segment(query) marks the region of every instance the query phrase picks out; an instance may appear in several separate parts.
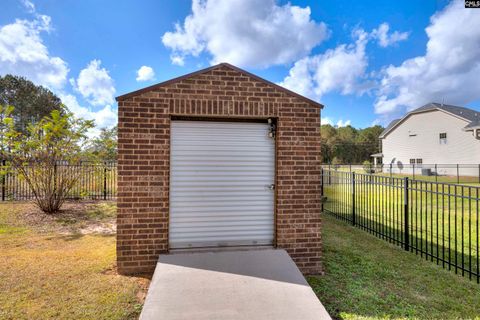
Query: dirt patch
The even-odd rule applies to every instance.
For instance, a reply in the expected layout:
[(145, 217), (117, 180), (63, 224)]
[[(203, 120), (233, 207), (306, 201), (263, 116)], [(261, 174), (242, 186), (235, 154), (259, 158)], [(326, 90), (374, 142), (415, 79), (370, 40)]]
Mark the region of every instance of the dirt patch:
[(137, 278), (137, 282), (139, 283), (140, 288), (137, 292), (136, 297), (138, 302), (143, 305), (145, 301), (150, 283), (151, 281), (151, 279), (147, 278)]
[(39, 232), (55, 232), (63, 235), (80, 234), (116, 234), (116, 206), (115, 202), (105, 201), (72, 201), (64, 204), (61, 211), (53, 215), (44, 213), (32, 203), (19, 203), (15, 204), (17, 221), (16, 224), (21, 225), (25, 225)]
[[(151, 274), (134, 274), (136, 275), (129, 276), (129, 277), (134, 279), (137, 283), (139, 287), (139, 288), (136, 294), (136, 299), (138, 303), (138, 304), (143, 305), (145, 301), (152, 276)], [(119, 277), (123, 277), (125, 276), (119, 274), (116, 265), (112, 265), (112, 266), (106, 269), (101, 272), (102, 274), (112, 276)]]

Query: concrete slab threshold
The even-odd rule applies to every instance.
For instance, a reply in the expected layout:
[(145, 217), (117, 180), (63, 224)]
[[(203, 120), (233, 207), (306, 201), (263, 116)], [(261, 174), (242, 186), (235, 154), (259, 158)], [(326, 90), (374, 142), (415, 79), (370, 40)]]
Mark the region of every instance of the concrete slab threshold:
[(146, 299), (140, 318), (142, 320), (178, 320), (182, 319), (213, 320), (239, 319), (260, 320), (296, 320), (331, 319), (329, 315), (286, 251), (278, 249), (265, 249), (261, 250), (245, 250), (202, 252), (183, 252), (160, 256)]

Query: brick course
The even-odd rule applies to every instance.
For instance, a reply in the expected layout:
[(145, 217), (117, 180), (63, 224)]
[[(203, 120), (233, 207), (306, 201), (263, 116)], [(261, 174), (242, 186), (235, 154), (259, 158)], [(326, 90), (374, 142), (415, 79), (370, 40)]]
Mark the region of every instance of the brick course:
[(222, 64), (189, 76), (118, 97), (118, 176), (117, 261), (119, 272), (126, 274), (153, 272), (159, 254), (168, 252), (170, 125), (172, 116), (209, 117), (244, 119), (265, 119), (271, 117), (277, 119), (276, 156), (276, 245), (287, 250), (304, 274), (321, 273), (321, 226), (320, 213), (321, 209), (320, 170), (320, 105), (282, 89), (230, 65)]

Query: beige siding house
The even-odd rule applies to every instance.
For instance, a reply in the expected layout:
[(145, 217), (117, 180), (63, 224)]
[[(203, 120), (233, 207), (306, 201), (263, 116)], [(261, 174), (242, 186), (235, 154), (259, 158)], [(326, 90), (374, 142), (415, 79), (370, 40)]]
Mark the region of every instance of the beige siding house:
[[(382, 147), (384, 170), (388, 171), (391, 167), (394, 172), (405, 170), (411, 171), (413, 164), (419, 173), (424, 169), (430, 169), (434, 175), (437, 168), (436, 174), (455, 174), (455, 165), (480, 164), (480, 112), (462, 107), (434, 103), (430, 103), (406, 114), (403, 118), (392, 121), (380, 136)], [(467, 169), (461, 169), (465, 175), (478, 175), (478, 169), (475, 165)], [(438, 164), (436, 168), (434, 164)]]

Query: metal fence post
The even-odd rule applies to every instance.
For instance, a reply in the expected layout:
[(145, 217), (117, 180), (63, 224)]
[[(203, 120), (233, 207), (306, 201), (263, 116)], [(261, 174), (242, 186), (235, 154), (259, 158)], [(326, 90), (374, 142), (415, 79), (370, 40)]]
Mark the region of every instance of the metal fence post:
[(409, 186), (409, 181), (408, 177), (405, 177), (404, 180), (404, 248), (407, 252), (408, 251), (410, 250), (409, 245), (409, 198), (408, 194)]
[(355, 200), (355, 174), (356, 173), (352, 172), (352, 225), (355, 226), (356, 224), (356, 218), (355, 205), (356, 207)]
[(107, 162), (104, 162), (104, 166), (103, 179), (104, 177), (103, 186), (103, 190), (104, 200), (107, 200)]
[(54, 169), (53, 174), (53, 190), (57, 190), (56, 189), (58, 185), (58, 166), (57, 168), (58, 164), (56, 160), (54, 163), (53, 171)]
[(435, 164), (435, 181), (438, 182), (438, 171), (437, 164)]
[(456, 165), (457, 169), (457, 184), (459, 184), (459, 179), (460, 181), (459, 174), (459, 164)]
[(320, 189), (321, 187), (320, 194), (320, 203), (321, 213), (324, 213), (324, 169), (322, 166), (320, 169), (321, 178), (320, 176)]
[(2, 201), (5, 201), (6, 196), (6, 160), (2, 160), (2, 170), (5, 170), (5, 171), (2, 175), (2, 183), (1, 194)]

